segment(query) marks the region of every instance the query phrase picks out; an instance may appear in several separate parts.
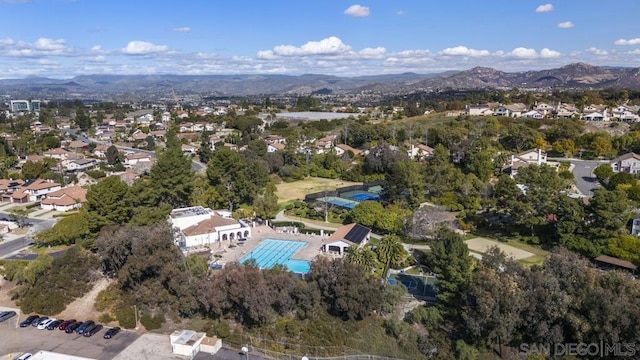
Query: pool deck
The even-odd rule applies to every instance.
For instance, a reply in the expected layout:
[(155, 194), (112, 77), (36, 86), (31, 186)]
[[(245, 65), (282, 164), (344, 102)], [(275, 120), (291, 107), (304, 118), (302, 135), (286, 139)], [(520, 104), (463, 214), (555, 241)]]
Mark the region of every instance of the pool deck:
[(213, 246), (211, 249), (212, 255), (212, 259), (219, 257), (217, 263), (223, 265), (230, 262), (235, 262), (256, 248), (266, 239), (301, 241), (307, 242), (307, 245), (299, 250), (291, 256), (291, 259), (307, 260), (312, 261), (318, 256), (331, 256), (321, 252), (320, 249), (327, 237), (313, 234), (298, 234), (281, 232), (277, 232), (267, 226), (260, 226), (252, 229), (252, 236), (241, 245), (235, 240), (230, 247), (229, 242), (223, 242)]

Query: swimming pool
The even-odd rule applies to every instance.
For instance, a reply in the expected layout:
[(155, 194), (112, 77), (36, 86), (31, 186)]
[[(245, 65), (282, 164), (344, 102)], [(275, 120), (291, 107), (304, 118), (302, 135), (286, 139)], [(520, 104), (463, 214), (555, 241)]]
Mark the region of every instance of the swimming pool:
[(305, 274), (309, 272), (310, 266), (310, 262), (304, 260), (290, 259), (296, 252), (307, 245), (307, 242), (270, 239), (266, 239), (256, 248), (241, 258), (240, 263), (253, 259), (259, 268), (264, 269), (272, 268), (276, 265), (283, 265), (293, 272)]

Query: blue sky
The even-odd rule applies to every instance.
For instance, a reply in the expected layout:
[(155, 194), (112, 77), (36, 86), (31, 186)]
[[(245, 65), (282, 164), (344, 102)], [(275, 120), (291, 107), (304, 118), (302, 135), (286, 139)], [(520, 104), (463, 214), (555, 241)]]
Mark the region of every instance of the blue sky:
[(488, 66), (507, 71), (551, 68), (580, 61), (598, 65), (625, 66), (640, 66), (640, 1), (634, 0), (483, 0), (388, 0), (366, 1), (310, 0), (235, 0), (231, 1), (195, 0), (129, 1), (113, 0), (0, 0), (0, 12), (3, 22), (0, 31), (0, 78), (18, 78), (28, 76), (68, 77), (85, 74), (264, 74), (268, 73), (285, 74), (319, 73), (350, 76), (408, 72), (428, 73), (482, 66)]

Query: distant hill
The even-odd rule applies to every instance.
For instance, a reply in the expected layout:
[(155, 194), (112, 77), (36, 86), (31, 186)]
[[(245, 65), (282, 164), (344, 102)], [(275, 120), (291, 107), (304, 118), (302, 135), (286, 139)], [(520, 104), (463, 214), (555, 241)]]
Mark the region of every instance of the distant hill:
[(640, 68), (608, 67), (600, 67), (582, 63), (575, 63), (555, 69), (509, 73), (486, 67), (477, 67), (463, 71), (452, 71), (436, 74), (422, 74), (410, 73), (349, 77), (315, 74), (306, 74), (298, 76), (280, 75), (204, 75), (200, 76), (182, 75), (82, 75), (69, 79), (59, 80), (39, 77), (35, 78), (0, 80), (0, 93), (19, 93), (42, 97), (69, 94), (99, 97), (132, 94), (145, 97), (170, 94), (174, 91), (182, 94), (195, 93), (233, 96), (271, 94), (337, 94), (371, 92), (376, 93), (403, 93), (443, 89), (524, 88), (621, 88), (640, 89)]

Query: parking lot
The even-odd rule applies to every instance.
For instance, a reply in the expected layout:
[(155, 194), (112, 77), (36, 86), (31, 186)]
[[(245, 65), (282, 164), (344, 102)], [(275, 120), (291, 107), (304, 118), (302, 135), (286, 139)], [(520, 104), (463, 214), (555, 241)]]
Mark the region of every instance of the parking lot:
[[(110, 340), (102, 339), (107, 327), (91, 337), (84, 337), (74, 333), (68, 334), (59, 330), (39, 330), (31, 326), (24, 328), (16, 327), (18, 316), (7, 321), (0, 323), (0, 358), (13, 358), (6, 355), (28, 352), (33, 353), (42, 350), (102, 360), (110, 360), (137, 339), (139, 335), (129, 331), (122, 331)], [(19, 321), (23, 320), (27, 316), (21, 315)]]

